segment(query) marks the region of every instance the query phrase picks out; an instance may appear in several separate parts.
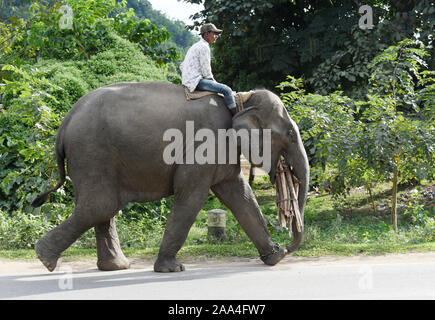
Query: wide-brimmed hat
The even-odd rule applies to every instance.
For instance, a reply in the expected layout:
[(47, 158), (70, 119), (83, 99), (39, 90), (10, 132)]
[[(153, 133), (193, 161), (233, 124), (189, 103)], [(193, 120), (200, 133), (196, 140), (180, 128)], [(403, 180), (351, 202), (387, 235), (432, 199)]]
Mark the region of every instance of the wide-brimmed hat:
[(202, 35), (207, 32), (211, 31), (216, 33), (219, 34), (223, 32), (223, 30), (216, 28), (216, 26), (215, 25), (211, 23), (207, 23), (207, 24), (202, 25), (200, 29), (200, 34)]

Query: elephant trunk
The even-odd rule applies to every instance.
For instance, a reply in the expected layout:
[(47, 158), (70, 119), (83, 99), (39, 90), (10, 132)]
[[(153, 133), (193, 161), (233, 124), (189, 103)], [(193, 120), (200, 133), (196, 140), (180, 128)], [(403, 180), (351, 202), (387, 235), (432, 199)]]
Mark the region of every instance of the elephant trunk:
[(304, 181), (300, 181), (299, 191), (298, 196), (299, 211), (301, 216), (301, 219), (302, 223), (300, 227), (300, 232), (298, 229), (296, 225), (296, 219), (293, 219), (291, 228), (292, 228), (293, 239), (291, 243), (286, 246), (287, 251), (288, 253), (293, 252), (298, 249), (301, 244), (302, 244), (304, 231), (304, 209), (306, 197), (306, 194), (307, 186), (305, 186)]
[(287, 151), (284, 155), (285, 161), (292, 170), (292, 174), (295, 176), (299, 183), (299, 187), (297, 199), (297, 205), (299, 209), (300, 217), (300, 227), (298, 231), (296, 217), (292, 219), (292, 229), (293, 239), (291, 243), (286, 246), (287, 252), (289, 253), (297, 250), (302, 243), (304, 230), (304, 212), (309, 184), (309, 167), (308, 158), (302, 143), (300, 140), (296, 149), (292, 148), (291, 152)]

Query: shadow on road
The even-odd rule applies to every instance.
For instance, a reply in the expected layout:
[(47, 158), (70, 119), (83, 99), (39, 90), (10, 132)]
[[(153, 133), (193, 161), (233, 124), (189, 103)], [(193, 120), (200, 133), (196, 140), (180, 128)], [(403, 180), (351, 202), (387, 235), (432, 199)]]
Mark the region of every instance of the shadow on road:
[(110, 290), (114, 290), (120, 286), (141, 285), (170, 282), (184, 282), (192, 280), (226, 278), (234, 274), (243, 274), (261, 271), (272, 268), (259, 263), (239, 262), (232, 263), (227, 266), (225, 264), (215, 265), (208, 265), (207, 263), (197, 266), (186, 266), (186, 271), (173, 273), (157, 273), (152, 270), (152, 266), (145, 269), (137, 269), (137, 267), (132, 269), (117, 271), (101, 271), (94, 269), (76, 272), (66, 264), (62, 265), (52, 273), (28, 274), (24, 274), (0, 276), (0, 299), (19, 299), (44, 294), (57, 292), (62, 293), (67, 289), (76, 291), (92, 289), (106, 288)]

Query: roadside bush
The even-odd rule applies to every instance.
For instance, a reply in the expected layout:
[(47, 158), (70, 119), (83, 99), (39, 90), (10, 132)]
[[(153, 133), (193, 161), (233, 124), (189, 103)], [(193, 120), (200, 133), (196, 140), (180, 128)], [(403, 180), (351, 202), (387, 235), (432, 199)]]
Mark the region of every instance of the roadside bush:
[(355, 101), (338, 92), (325, 96), (314, 94), (306, 94), (302, 86), (302, 80), (289, 76), (287, 81), (280, 84), (278, 88), (289, 91), (282, 94), (282, 98), (288, 109), (290, 114), (300, 126), (305, 147), (309, 156), (310, 164), (314, 168), (311, 183), (315, 186), (327, 189), (337, 196), (345, 196), (348, 189), (363, 185), (370, 193), (373, 201), (372, 191), (375, 184), (385, 181), (392, 181), (393, 185), (391, 210), (393, 229), (397, 230), (397, 187), (399, 183), (415, 180), (419, 182), (425, 179), (430, 180), (434, 179), (435, 143), (435, 130), (433, 118), (428, 110), (428, 103), (433, 101), (435, 73), (427, 70), (423, 58), (429, 54), (421, 43), (406, 39), (386, 49), (372, 60), (370, 65), (371, 71), (369, 93), (364, 101)]
[(51, 86), (41, 87), (49, 94), (56, 98), (59, 103), (55, 103), (47, 101), (54, 109), (54, 110), (62, 115), (65, 115), (76, 101), (90, 90), (88, 83), (83, 78), (80, 63), (73, 61), (65, 61), (63, 62), (53, 59), (43, 60), (32, 66), (27, 67), (28, 72), (42, 78), (46, 78), (51, 84), (55, 84), (55, 87)]
[[(72, 206), (57, 204), (45, 204), (38, 210), (33, 213), (28, 213), (21, 211), (15, 211), (10, 213), (0, 210), (0, 250), (29, 249), (33, 249), (37, 240), (41, 238), (48, 232), (53, 229), (67, 218), (73, 210)], [(158, 247), (161, 241), (166, 223), (166, 216), (154, 217), (149, 216), (141, 207), (137, 208), (141, 211), (139, 218), (135, 218), (137, 212), (118, 214), (116, 218), (117, 229), (120, 241), (123, 247), (142, 248)], [(96, 248), (95, 233), (93, 229), (90, 229), (79, 238), (72, 246), (73, 248), (92, 249)]]
[[(10, 66), (4, 66), (2, 70), (9, 73), (6, 85), (2, 87), (4, 111), (0, 113), (0, 121), (3, 125), (0, 131), (0, 180), (0, 197), (2, 201), (0, 208), (7, 210), (23, 209), (29, 211), (33, 210), (28, 205), (37, 195), (51, 186), (57, 178), (57, 173), (55, 159), (53, 151), (56, 133), (62, 119), (78, 99), (91, 90), (105, 85), (123, 81), (166, 81), (167, 69), (158, 67), (152, 59), (143, 55), (138, 46), (112, 33), (113, 45), (111, 49), (99, 53), (85, 61), (60, 61), (53, 59), (46, 60), (42, 59), (34, 65), (25, 65), (21, 68)], [(59, 201), (65, 200), (72, 201), (69, 193), (66, 199), (59, 196), (55, 199)]]
[(38, 215), (28, 214), (18, 211), (15, 212), (11, 215), (0, 210), (0, 249), (4, 250), (19, 249), (28, 249), (33, 248), (35, 242), (50, 230), (50, 225), (39, 216)]
[(119, 239), (122, 247), (141, 248), (147, 248), (158, 247), (161, 242), (166, 224), (166, 217), (150, 217), (147, 212), (143, 208), (139, 208), (139, 211), (141, 211), (140, 218), (131, 218), (138, 213), (129, 211), (124, 214), (118, 215), (116, 220)]
[(114, 45), (110, 49), (98, 53), (82, 64), (81, 69), (82, 77), (92, 90), (105, 85), (123, 81), (168, 81), (166, 76), (167, 74), (166, 69), (157, 67), (150, 57), (144, 56), (137, 45), (119, 37), (113, 33)]
[(60, 123), (61, 116), (54, 111), (52, 106), (59, 103), (54, 96), (50, 95), (43, 88), (59, 89), (43, 77), (27, 72), (23, 69), (7, 65), (1, 70), (11, 72), (10, 80), (6, 80), (6, 86), (0, 87), (0, 92), (4, 93), (3, 108), (0, 113), (0, 122), (2, 126), (0, 133), (0, 175), (1, 179), (0, 184), (1, 190), (0, 194), (4, 200), (0, 202), (0, 209), (11, 211), (17, 210), (25, 210), (34, 197), (42, 190), (49, 188), (51, 184), (48, 178), (53, 172), (56, 165), (53, 152), (54, 139), (56, 131)]

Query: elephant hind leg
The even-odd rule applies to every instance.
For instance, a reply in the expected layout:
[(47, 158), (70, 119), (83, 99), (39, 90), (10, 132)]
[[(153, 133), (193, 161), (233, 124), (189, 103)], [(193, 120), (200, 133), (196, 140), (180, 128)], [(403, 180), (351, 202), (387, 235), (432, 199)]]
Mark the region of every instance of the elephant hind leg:
[(48, 233), (42, 238), (37, 241), (35, 245), (35, 249), (37, 256), (49, 271), (53, 271), (56, 267), (58, 259), (63, 251), (67, 249), (73, 242), (91, 227), (91, 224), (79, 214), (75, 210), (73, 214), (67, 219)]
[(130, 264), (129, 262), (122, 252), (116, 228), (115, 218), (111, 218), (110, 220), (99, 224), (94, 227), (95, 231), (97, 247), (97, 255), (98, 257), (97, 266), (99, 270), (109, 271), (127, 269), (129, 268)]
[[(35, 243), (35, 250), (38, 257), (50, 272), (56, 268), (58, 257), (68, 248), (84, 233), (91, 228), (99, 225), (103, 223), (103, 225), (98, 227), (98, 234), (105, 235), (110, 235), (109, 231), (110, 227), (105, 227), (104, 223), (112, 219), (119, 209), (119, 205), (115, 196), (111, 197), (114, 193), (104, 192), (90, 192), (76, 196), (77, 201), (73, 214)], [(116, 241), (112, 241), (109, 245), (116, 246)], [(99, 238), (103, 239), (104, 235)]]

